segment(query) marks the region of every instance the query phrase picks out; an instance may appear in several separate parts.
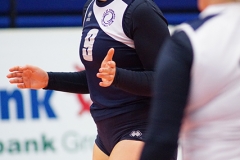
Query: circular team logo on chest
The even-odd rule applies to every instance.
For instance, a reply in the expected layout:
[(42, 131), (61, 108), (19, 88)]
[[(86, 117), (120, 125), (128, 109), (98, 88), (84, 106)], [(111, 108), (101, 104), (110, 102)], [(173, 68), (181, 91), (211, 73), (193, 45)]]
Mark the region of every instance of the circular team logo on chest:
[(109, 26), (114, 22), (115, 18), (115, 14), (113, 10), (112, 9), (108, 9), (104, 12), (102, 20), (102, 25), (106, 27)]

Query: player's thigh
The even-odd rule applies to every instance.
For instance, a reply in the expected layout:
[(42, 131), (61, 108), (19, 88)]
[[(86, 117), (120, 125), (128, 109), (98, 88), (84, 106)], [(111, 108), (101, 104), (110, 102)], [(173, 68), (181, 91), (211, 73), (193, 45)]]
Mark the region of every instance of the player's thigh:
[(93, 151), (93, 156), (92, 160), (108, 160), (109, 159), (109, 155), (108, 157), (104, 152), (102, 152), (96, 144), (94, 144)]
[(143, 146), (144, 146), (144, 142), (143, 141), (127, 140), (123, 140), (119, 142), (118, 142), (113, 149), (110, 155), (110, 156), (109, 160), (139, 160)]

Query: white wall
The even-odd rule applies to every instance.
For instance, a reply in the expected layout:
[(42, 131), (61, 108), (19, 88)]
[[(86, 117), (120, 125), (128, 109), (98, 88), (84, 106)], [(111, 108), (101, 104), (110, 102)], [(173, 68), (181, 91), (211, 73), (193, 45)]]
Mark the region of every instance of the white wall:
[[(21, 65), (30, 64), (38, 66), (48, 71), (76, 71), (77, 67), (82, 68), (78, 55), (78, 50), (81, 33), (81, 28), (57, 28), (53, 29), (6, 29), (0, 30), (0, 94), (0, 113), (5, 113), (9, 109), (9, 114), (0, 115), (0, 160), (64, 160), (68, 159), (75, 160), (91, 160), (91, 153), (96, 133), (95, 126), (91, 117), (88, 109), (79, 115), (79, 112), (85, 107), (76, 94), (65, 93), (61, 92), (48, 92), (44, 90), (33, 91), (29, 90), (19, 90), (15, 85), (11, 85), (6, 77), (9, 68), (16, 65)], [(24, 109), (23, 118), (16, 117), (17, 110), (17, 106)], [(54, 118), (47, 114), (46, 108), (50, 108), (56, 116)], [(32, 108), (39, 110), (39, 115), (33, 118)], [(83, 100), (90, 104), (90, 100), (88, 95), (84, 95)], [(12, 95), (17, 94), (7, 100), (3, 97), (7, 95)], [(51, 96), (47, 98), (47, 93)], [(32, 98), (37, 98), (37, 100), (32, 100)], [(34, 102), (35, 107), (31, 107)], [(42, 103), (45, 99), (45, 104)], [(6, 118), (5, 115), (10, 116)]]

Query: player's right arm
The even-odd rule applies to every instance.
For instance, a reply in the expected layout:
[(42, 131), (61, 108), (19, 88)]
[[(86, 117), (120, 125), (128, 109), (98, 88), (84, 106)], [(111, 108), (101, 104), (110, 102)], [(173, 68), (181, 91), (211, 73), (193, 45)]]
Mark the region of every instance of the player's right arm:
[(18, 88), (23, 89), (44, 89), (60, 91), (74, 93), (87, 94), (89, 93), (86, 75), (85, 70), (77, 72), (47, 72), (38, 67), (30, 65), (27, 65), (23, 66), (16, 66), (9, 69), (10, 73), (6, 77), (9, 78), (9, 82), (12, 84), (16, 84)]

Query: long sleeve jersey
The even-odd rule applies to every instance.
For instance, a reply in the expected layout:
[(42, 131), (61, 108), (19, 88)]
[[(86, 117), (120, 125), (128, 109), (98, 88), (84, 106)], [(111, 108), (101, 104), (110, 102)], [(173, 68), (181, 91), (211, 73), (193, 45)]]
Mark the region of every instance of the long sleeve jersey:
[[(84, 11), (83, 28), (79, 51), (80, 58), (85, 67), (85, 71), (77, 72), (61, 73), (53, 72), (49, 72), (49, 83), (46, 89), (50, 89), (74, 93), (89, 93), (93, 103), (91, 106), (91, 112), (95, 120), (99, 120), (145, 107), (149, 107), (150, 101), (152, 94), (151, 85), (152, 85), (155, 62), (161, 47), (165, 39), (169, 36), (169, 32), (165, 18), (160, 10), (152, 0), (127, 0), (119, 1), (109, 0), (105, 2), (101, 2), (96, 0), (90, 0), (86, 3)], [(115, 51), (113, 59), (116, 63), (117, 69), (116, 75), (113, 84), (108, 87), (103, 87), (99, 86), (100, 79), (96, 77), (102, 61), (110, 48), (114, 48)]]

